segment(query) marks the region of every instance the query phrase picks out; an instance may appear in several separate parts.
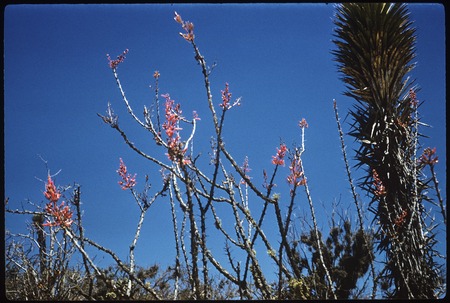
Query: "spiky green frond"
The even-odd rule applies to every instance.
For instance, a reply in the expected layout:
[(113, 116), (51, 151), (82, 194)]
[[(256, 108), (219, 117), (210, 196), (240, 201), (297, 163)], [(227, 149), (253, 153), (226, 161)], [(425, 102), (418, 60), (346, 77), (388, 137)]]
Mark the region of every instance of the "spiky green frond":
[(339, 47), (333, 52), (338, 63), (348, 90), (346, 94), (361, 102), (365, 102), (376, 108), (385, 108), (388, 112), (392, 110), (396, 102), (405, 92), (407, 79), (404, 79), (405, 75), (413, 69), (414, 65), (412, 61), (415, 56), (415, 29), (411, 27), (412, 23), (408, 18), (408, 13), (405, 4), (387, 4), (383, 3), (371, 4), (353, 4), (349, 3), (338, 7), (335, 21), (336, 27), (334, 43)]

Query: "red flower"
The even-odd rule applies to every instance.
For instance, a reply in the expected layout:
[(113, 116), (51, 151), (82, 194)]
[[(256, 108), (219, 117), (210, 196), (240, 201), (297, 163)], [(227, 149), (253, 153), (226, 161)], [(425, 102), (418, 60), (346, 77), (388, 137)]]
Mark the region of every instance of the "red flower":
[(121, 187), (123, 190), (130, 189), (135, 186), (136, 182), (135, 177), (136, 177), (136, 173), (132, 178), (131, 175), (127, 173), (127, 168), (125, 164), (123, 162), (121, 158), (120, 159), (120, 166), (117, 172), (122, 179), (121, 181), (118, 181), (118, 183)]
[(287, 149), (286, 145), (284, 144), (280, 144), (280, 148), (277, 148), (277, 154), (276, 156), (272, 156), (272, 164), (277, 165), (285, 165), (284, 159)]
[(425, 165), (427, 165), (434, 166), (437, 162), (438, 164), (438, 157), (436, 154), (436, 147), (432, 149), (429, 147), (425, 149), (423, 153), (418, 160), (419, 162)]
[(297, 186), (305, 185), (306, 183), (306, 178), (304, 175), (302, 168), (302, 163), (300, 158), (296, 155), (292, 160), (289, 168), (291, 172), (290, 174), (287, 178), (288, 183), (292, 185)]
[(117, 58), (118, 59), (114, 60), (111, 59), (109, 54), (107, 54), (107, 58), (109, 62), (109, 67), (112, 69), (116, 69), (119, 64), (123, 62), (126, 57), (125, 56), (128, 52), (130, 50), (126, 49), (121, 55), (117, 56)]
[(229, 105), (232, 94), (229, 91), (229, 84), (227, 83), (225, 83), (225, 89), (223, 90), (221, 90), (222, 98), (222, 102), (219, 106), (225, 109), (229, 109), (230, 107), (230, 105)]
[(409, 90), (409, 95), (410, 103), (412, 107), (417, 107), (417, 106), (419, 102), (417, 98), (416, 92), (412, 89)]
[(396, 218), (394, 224), (399, 227), (403, 224), (405, 219), (408, 215), (408, 212), (405, 210), (403, 210), (399, 217)]
[(385, 196), (387, 193), (386, 189), (381, 180), (376, 170), (374, 169), (371, 171), (373, 172), (373, 176), (374, 182), (373, 184), (375, 188), (374, 192), (375, 196), (380, 197)]
[(54, 202), (58, 201), (61, 196), (61, 194), (56, 188), (51, 178), (51, 176), (48, 176), (48, 180), (46, 186), (46, 190), (44, 193), (44, 195), (49, 201)]
[(225, 83), (225, 89), (221, 91), (222, 98), (222, 102), (219, 106), (223, 108), (225, 110), (227, 110), (233, 107), (234, 106), (240, 106), (240, 102), (241, 98), (237, 98), (234, 102), (233, 104), (230, 104), (232, 93), (229, 92), (229, 84), (227, 83)]
[(183, 21), (180, 15), (176, 12), (175, 11), (175, 15), (174, 19), (177, 23), (181, 24), (186, 33), (180, 33), (180, 34), (186, 41), (190, 42), (194, 40), (195, 36), (193, 32), (194, 26), (195, 25), (191, 22), (187, 21)]
[(309, 126), (307, 122), (303, 117), (301, 121), (299, 121), (299, 126), (302, 128), (308, 128)]
[(70, 210), (69, 206), (64, 206), (65, 202), (64, 201), (58, 206), (57, 207), (56, 202), (49, 202), (46, 206), (45, 211), (54, 218), (54, 222), (47, 222), (42, 225), (44, 226), (62, 226), (63, 228), (68, 227), (73, 223), (72, 216), (73, 212)]
[[(183, 157), (188, 148), (183, 148), (183, 144), (181, 141), (181, 137), (179, 131), (183, 129), (179, 126), (179, 122), (183, 119), (182, 112), (180, 104), (175, 104), (174, 100), (170, 99), (170, 95), (168, 94), (161, 95), (166, 99), (165, 108), (165, 114), (166, 120), (162, 126), (166, 133), (167, 137), (168, 153), (167, 155), (170, 161), (178, 161), (184, 164), (188, 164), (191, 162)], [(199, 121), (199, 119), (195, 111), (194, 114), (194, 119)]]
[(73, 223), (72, 216), (72, 212), (68, 206), (64, 206), (65, 202), (64, 201), (57, 207), (56, 202), (61, 198), (61, 193), (57, 190), (55, 185), (53, 181), (49, 175), (48, 180), (46, 186), (46, 190), (43, 195), (50, 201), (45, 208), (46, 212), (54, 218), (54, 222), (46, 222), (43, 226), (58, 226), (69, 227)]

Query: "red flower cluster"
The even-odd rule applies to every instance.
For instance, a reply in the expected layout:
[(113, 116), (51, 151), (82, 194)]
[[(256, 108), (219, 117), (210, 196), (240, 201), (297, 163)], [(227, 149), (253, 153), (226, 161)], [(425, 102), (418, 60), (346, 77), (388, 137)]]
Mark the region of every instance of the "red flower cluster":
[[(183, 119), (182, 115), (182, 111), (179, 104), (175, 104), (174, 100), (170, 99), (170, 95), (168, 94), (161, 95), (166, 99), (165, 108), (165, 116), (166, 120), (162, 126), (165, 131), (167, 136), (168, 150), (168, 155), (169, 160), (174, 161), (182, 162), (184, 164), (188, 164), (190, 161), (184, 158), (187, 148), (183, 148), (183, 144), (179, 132), (183, 128), (179, 127), (179, 122)], [(193, 113), (195, 121), (200, 119), (195, 111)]]
[(176, 12), (175, 11), (175, 15), (174, 20), (180, 24), (181, 24), (186, 33), (184, 33), (184, 34), (180, 32), (180, 34), (186, 41), (190, 42), (194, 40), (195, 36), (193, 31), (194, 27), (194, 24), (191, 22), (187, 21), (183, 21), (180, 15)]
[(285, 144), (280, 144), (280, 148), (277, 148), (277, 154), (276, 156), (272, 156), (272, 164), (277, 165), (285, 165), (284, 158), (287, 151), (287, 148)]
[(374, 169), (372, 170), (373, 176), (373, 180), (374, 180), (373, 184), (375, 188), (374, 194), (376, 195), (374, 196), (380, 197), (385, 196), (387, 193), (386, 189), (381, 180), (376, 170)]
[(230, 102), (232, 94), (233, 93), (229, 92), (229, 84), (227, 83), (225, 83), (225, 89), (221, 91), (222, 98), (222, 102), (219, 106), (223, 108), (225, 110), (227, 110), (231, 108), (236, 105), (240, 106), (240, 100), (241, 98), (236, 99), (234, 103), (232, 104), (230, 104)]
[(55, 185), (50, 176), (48, 176), (48, 180), (46, 186), (46, 190), (43, 195), (50, 201), (45, 207), (45, 211), (54, 218), (54, 222), (46, 222), (43, 226), (62, 226), (63, 228), (68, 227), (73, 223), (72, 216), (72, 212), (69, 207), (64, 205), (65, 204), (64, 200), (58, 207), (56, 203), (61, 196), (61, 193), (57, 190)]
[(301, 160), (298, 156), (294, 156), (294, 157), (291, 162), (291, 164), (289, 168), (291, 172), (289, 176), (287, 178), (287, 182), (292, 185), (297, 186), (305, 185), (306, 183), (306, 178), (304, 175), (302, 168), (302, 164)]
[(230, 107), (230, 100), (232, 95), (229, 91), (229, 84), (227, 83), (225, 83), (225, 90), (221, 90), (222, 100), (222, 104), (221, 102), (220, 107), (224, 108), (225, 109), (229, 109)]
[(419, 101), (417, 99), (416, 92), (411, 88), (409, 91), (409, 97), (411, 106), (415, 107), (417, 106)]
[(405, 210), (403, 210), (400, 216), (397, 218), (396, 219), (394, 223), (396, 226), (400, 227), (403, 223), (408, 214), (409, 213)]
[(165, 131), (170, 143), (172, 141), (179, 141), (180, 137), (178, 131), (183, 129), (179, 127), (179, 121), (181, 120), (182, 116), (181, 117), (182, 112), (179, 104), (175, 105), (174, 100), (170, 99), (170, 95), (168, 94), (161, 95), (166, 99), (165, 106), (165, 116), (166, 120), (162, 126)]
[(307, 122), (303, 117), (301, 121), (299, 121), (299, 126), (302, 128), (308, 128), (309, 126)]
[(114, 60), (111, 59), (109, 54), (107, 54), (107, 58), (109, 62), (109, 67), (112, 69), (116, 69), (119, 64), (123, 62), (126, 57), (125, 57), (129, 50), (127, 48), (121, 55), (117, 56), (117, 58), (118, 59)]
[(427, 165), (434, 166), (437, 162), (438, 164), (438, 156), (434, 154), (436, 154), (436, 147), (432, 149), (428, 147), (428, 148), (425, 149), (423, 153), (418, 160), (419, 162), (425, 165)]
[(52, 202), (57, 202), (61, 196), (61, 194), (56, 188), (53, 181), (49, 175), (48, 178), (46, 186), (46, 190), (44, 193), (45, 198)]
[(131, 175), (127, 173), (127, 168), (122, 159), (120, 157), (120, 166), (117, 172), (122, 179), (121, 181), (118, 181), (118, 183), (124, 191), (125, 190), (130, 189), (134, 187), (136, 184), (136, 173), (132, 178)]
[(72, 218), (72, 214), (73, 214), (68, 205), (64, 206), (65, 202), (63, 201), (58, 207), (55, 202), (51, 202), (47, 204), (45, 209), (48, 214), (52, 215), (55, 220), (54, 222), (48, 222), (43, 224), (43, 226), (56, 226), (69, 227), (73, 222)]

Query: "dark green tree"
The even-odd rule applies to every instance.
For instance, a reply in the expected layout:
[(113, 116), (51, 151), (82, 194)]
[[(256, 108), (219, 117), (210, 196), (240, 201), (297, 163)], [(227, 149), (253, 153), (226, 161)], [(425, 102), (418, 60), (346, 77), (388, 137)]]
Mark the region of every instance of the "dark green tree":
[(420, 167), (418, 163), (417, 151), (419, 139), (416, 90), (407, 76), (414, 66), (416, 35), (405, 4), (384, 4), (380, 3), (362, 4), (347, 3), (338, 6), (335, 21), (335, 44), (338, 48), (333, 52), (347, 89), (344, 94), (355, 99), (356, 103), (350, 113), (353, 118), (350, 134), (361, 144), (356, 152), (357, 166), (365, 168), (366, 174), (361, 180), (360, 186), (367, 191), (372, 199), (370, 209), (375, 215), (374, 222), (378, 222), (378, 249), (385, 253), (386, 259), (385, 267), (380, 278), (387, 297), (396, 298), (432, 298), (440, 282), (436, 264), (433, 259), (434, 236), (431, 229), (424, 220), (423, 203), (427, 198), (424, 190), (427, 186), (420, 179)]
[[(330, 271), (331, 278), (334, 282), (336, 286), (336, 295), (337, 299), (343, 299), (358, 298), (358, 291), (366, 291), (357, 288), (357, 281), (367, 273), (371, 259), (373, 247), (373, 240), (372, 236), (369, 232), (361, 230), (352, 230), (350, 220), (346, 219), (338, 223), (334, 221), (324, 244), (321, 233), (319, 234), (322, 252), (327, 267)], [(326, 283), (325, 273), (320, 263), (316, 236), (313, 229), (308, 233), (301, 234), (299, 241), (293, 241), (300, 270), (306, 274), (300, 279), (290, 281), (289, 285), (290, 293), (288, 299), (320, 299), (331, 296), (326, 294), (329, 290)], [(300, 243), (308, 250), (303, 252), (298, 247)]]

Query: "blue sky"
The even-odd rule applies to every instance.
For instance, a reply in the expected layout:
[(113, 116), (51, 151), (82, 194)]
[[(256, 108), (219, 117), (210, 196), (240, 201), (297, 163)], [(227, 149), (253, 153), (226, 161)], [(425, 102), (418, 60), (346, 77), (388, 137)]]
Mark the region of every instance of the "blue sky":
[[(144, 105), (150, 106), (154, 96), (152, 89), (154, 70), (161, 72), (160, 93), (168, 93), (181, 106), (187, 118), (194, 109), (200, 115), (194, 152), (202, 153), (203, 163), (208, 164), (209, 139), (213, 132), (200, 69), (194, 59), (192, 47), (178, 35), (182, 28), (173, 19), (174, 11), (195, 24), (196, 43), (209, 64), (218, 63), (210, 78), (215, 105), (220, 103), (220, 92), (228, 81), (233, 97), (242, 97), (242, 105), (227, 112), (224, 133), (226, 145), (239, 164), (248, 156), (252, 176), (258, 186), (262, 183), (262, 169), (272, 170), (271, 160), (281, 139), (289, 146), (300, 141), (299, 119), (304, 118), (310, 123), (306, 133), (306, 151), (303, 157), (305, 170), (321, 228), (327, 229), (333, 202), (340, 201), (342, 208), (355, 216), (344, 169), (332, 103), (333, 98), (337, 100), (344, 129), (349, 130), (345, 118), (354, 101), (342, 95), (344, 88), (330, 53), (334, 46), (332, 42), (334, 6), (330, 4), (165, 5), (8, 5), (5, 11), (5, 104), (5, 196), (9, 198), (9, 208), (16, 208), (29, 199), (39, 205), (44, 205), (44, 183), (36, 179), (46, 179), (47, 170), (39, 155), (47, 160), (52, 174), (61, 171), (55, 178), (56, 185), (81, 184), (86, 235), (125, 257), (137, 224), (138, 208), (129, 192), (122, 191), (117, 183), (120, 156), (131, 171), (137, 173), (137, 189), (141, 191), (146, 173), (157, 191), (161, 181), (157, 168), (127, 147), (118, 133), (102, 122), (97, 113), (104, 114), (108, 101), (119, 116), (120, 124), (134, 142), (145, 151), (167, 162), (163, 151), (155, 146), (150, 136), (136, 125), (127, 114), (106, 58), (107, 52), (114, 58), (128, 48), (130, 53), (118, 69), (122, 85), (136, 113), (141, 114)], [(445, 198), (446, 136), (444, 8), (437, 4), (410, 4), (409, 8), (417, 30), (417, 66), (412, 74), (421, 88), (417, 98), (425, 101), (421, 109), (422, 120), (433, 127), (421, 129), (430, 138), (422, 141), (424, 146), (436, 147), (440, 157), (437, 172)], [(168, 201), (159, 200), (150, 208), (136, 253), (139, 264), (170, 263), (175, 259)], [(6, 230), (23, 231), (25, 221), (31, 218), (6, 215)], [(278, 174), (277, 189), (285, 198), (289, 195), (285, 180), (288, 170), (287, 166)], [(303, 194), (298, 200), (296, 211), (298, 217), (309, 216), (308, 204)], [(352, 145), (351, 137), (345, 137), (351, 157)], [(275, 234), (275, 226), (265, 226), (265, 232)], [(220, 255), (223, 240), (215, 244)], [(105, 258), (103, 265), (110, 264)]]

